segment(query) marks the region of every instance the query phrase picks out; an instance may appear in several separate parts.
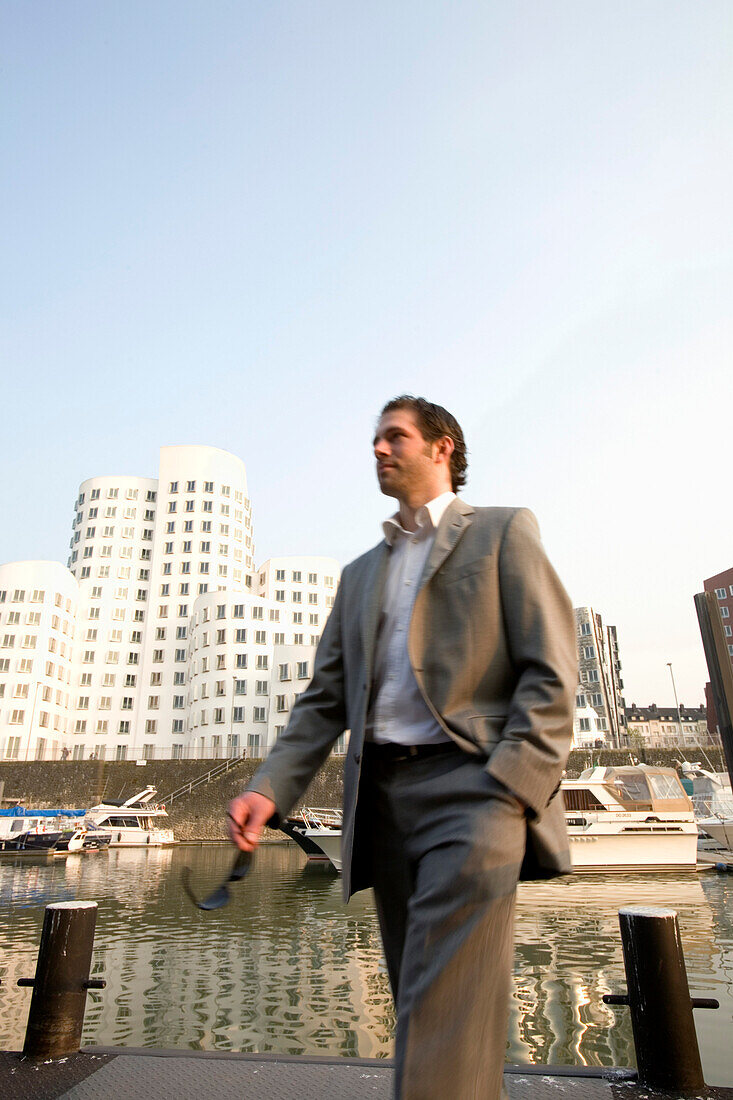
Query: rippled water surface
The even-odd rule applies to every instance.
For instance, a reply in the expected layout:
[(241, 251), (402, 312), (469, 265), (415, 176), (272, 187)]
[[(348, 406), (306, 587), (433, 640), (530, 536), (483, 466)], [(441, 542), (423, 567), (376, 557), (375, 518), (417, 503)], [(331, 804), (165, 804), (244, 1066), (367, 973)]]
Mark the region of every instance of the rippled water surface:
[[(360, 894), (344, 908), (338, 879), (327, 867), (306, 865), (299, 850), (287, 844), (261, 848), (248, 879), (233, 888), (230, 906), (208, 914), (194, 909), (181, 890), (181, 868), (191, 865), (196, 890), (203, 895), (226, 875), (233, 851), (225, 845), (76, 855), (52, 863), (5, 859), (0, 865), (0, 1049), (18, 1049), (22, 1044), (31, 990), (16, 988), (17, 977), (33, 976), (45, 904), (62, 900), (96, 900), (99, 904), (93, 971), (107, 980), (106, 990), (89, 994), (83, 1041), (96, 1044), (366, 1056), (390, 1055), (394, 1016), (371, 894)], [(604, 1006), (601, 995), (626, 988), (616, 910), (625, 904), (672, 905), (678, 912), (691, 988), (695, 995), (719, 997), (721, 1010), (695, 1012), (706, 1078), (710, 1084), (732, 1084), (733, 1058), (730, 1041), (733, 1010), (733, 876), (588, 876), (520, 887), (517, 913), (515, 979), (507, 1058), (513, 1062), (602, 1065), (634, 1065), (629, 1010)]]

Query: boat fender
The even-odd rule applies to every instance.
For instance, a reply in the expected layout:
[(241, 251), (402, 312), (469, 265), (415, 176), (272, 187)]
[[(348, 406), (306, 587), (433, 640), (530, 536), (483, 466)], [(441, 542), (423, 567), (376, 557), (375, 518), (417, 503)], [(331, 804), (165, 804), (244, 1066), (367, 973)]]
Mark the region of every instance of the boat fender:
[(149, 845), (151, 840), (150, 833), (148, 833), (146, 839), (146, 844)]
[(121, 836), (122, 836), (121, 832), (118, 832), (117, 837), (117, 842), (120, 843), (121, 841)]
[(722, 862), (717, 862), (715, 866), (716, 871), (725, 873), (726, 872), (733, 872), (733, 864)]

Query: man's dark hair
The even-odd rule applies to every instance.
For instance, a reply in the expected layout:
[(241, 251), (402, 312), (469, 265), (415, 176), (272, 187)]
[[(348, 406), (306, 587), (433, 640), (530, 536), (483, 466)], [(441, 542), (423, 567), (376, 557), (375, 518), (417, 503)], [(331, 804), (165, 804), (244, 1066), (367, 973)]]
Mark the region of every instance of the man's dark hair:
[(467, 450), (463, 432), (456, 418), (443, 407), (421, 397), (405, 394), (391, 399), (381, 411), (380, 418), (390, 412), (403, 409), (414, 413), (418, 428), (426, 441), (431, 444), (444, 436), (449, 436), (455, 445), (450, 460), (450, 471), (453, 491), (457, 492), (466, 482), (467, 458)]

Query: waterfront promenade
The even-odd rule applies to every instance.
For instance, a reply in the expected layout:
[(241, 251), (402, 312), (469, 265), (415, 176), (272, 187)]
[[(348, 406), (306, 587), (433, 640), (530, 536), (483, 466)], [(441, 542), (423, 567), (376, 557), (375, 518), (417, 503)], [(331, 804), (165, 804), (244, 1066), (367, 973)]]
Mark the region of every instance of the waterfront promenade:
[[(391, 1062), (380, 1059), (342, 1059), (245, 1054), (100, 1047), (86, 1049), (59, 1062), (34, 1065), (17, 1054), (0, 1054), (0, 1095), (20, 1100), (136, 1100), (151, 1097), (160, 1100), (329, 1100), (390, 1100), (392, 1073)], [(658, 1095), (635, 1084), (634, 1071), (542, 1066), (506, 1066), (505, 1083), (511, 1100), (649, 1100)], [(701, 1100), (733, 1100), (733, 1088), (708, 1088), (696, 1094)]]

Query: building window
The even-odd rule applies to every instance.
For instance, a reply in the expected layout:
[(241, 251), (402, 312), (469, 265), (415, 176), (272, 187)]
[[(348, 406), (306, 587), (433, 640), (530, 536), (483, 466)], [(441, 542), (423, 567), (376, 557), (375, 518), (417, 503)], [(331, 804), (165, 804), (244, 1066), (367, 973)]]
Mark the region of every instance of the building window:
[(268, 656), (264, 654), (258, 654), (256, 658), (256, 668), (259, 670), (268, 670)]
[(240, 723), (245, 721), (245, 708), (242, 706), (235, 706), (233, 709), (233, 721), (236, 723)]
[(303, 661), (301, 662), (297, 662), (297, 675), (298, 679), (304, 679), (308, 678), (308, 661)]
[(255, 695), (268, 695), (268, 682), (263, 680), (257, 680), (255, 683)]
[(253, 707), (253, 720), (256, 722), (266, 722), (266, 708), (262, 707)]

